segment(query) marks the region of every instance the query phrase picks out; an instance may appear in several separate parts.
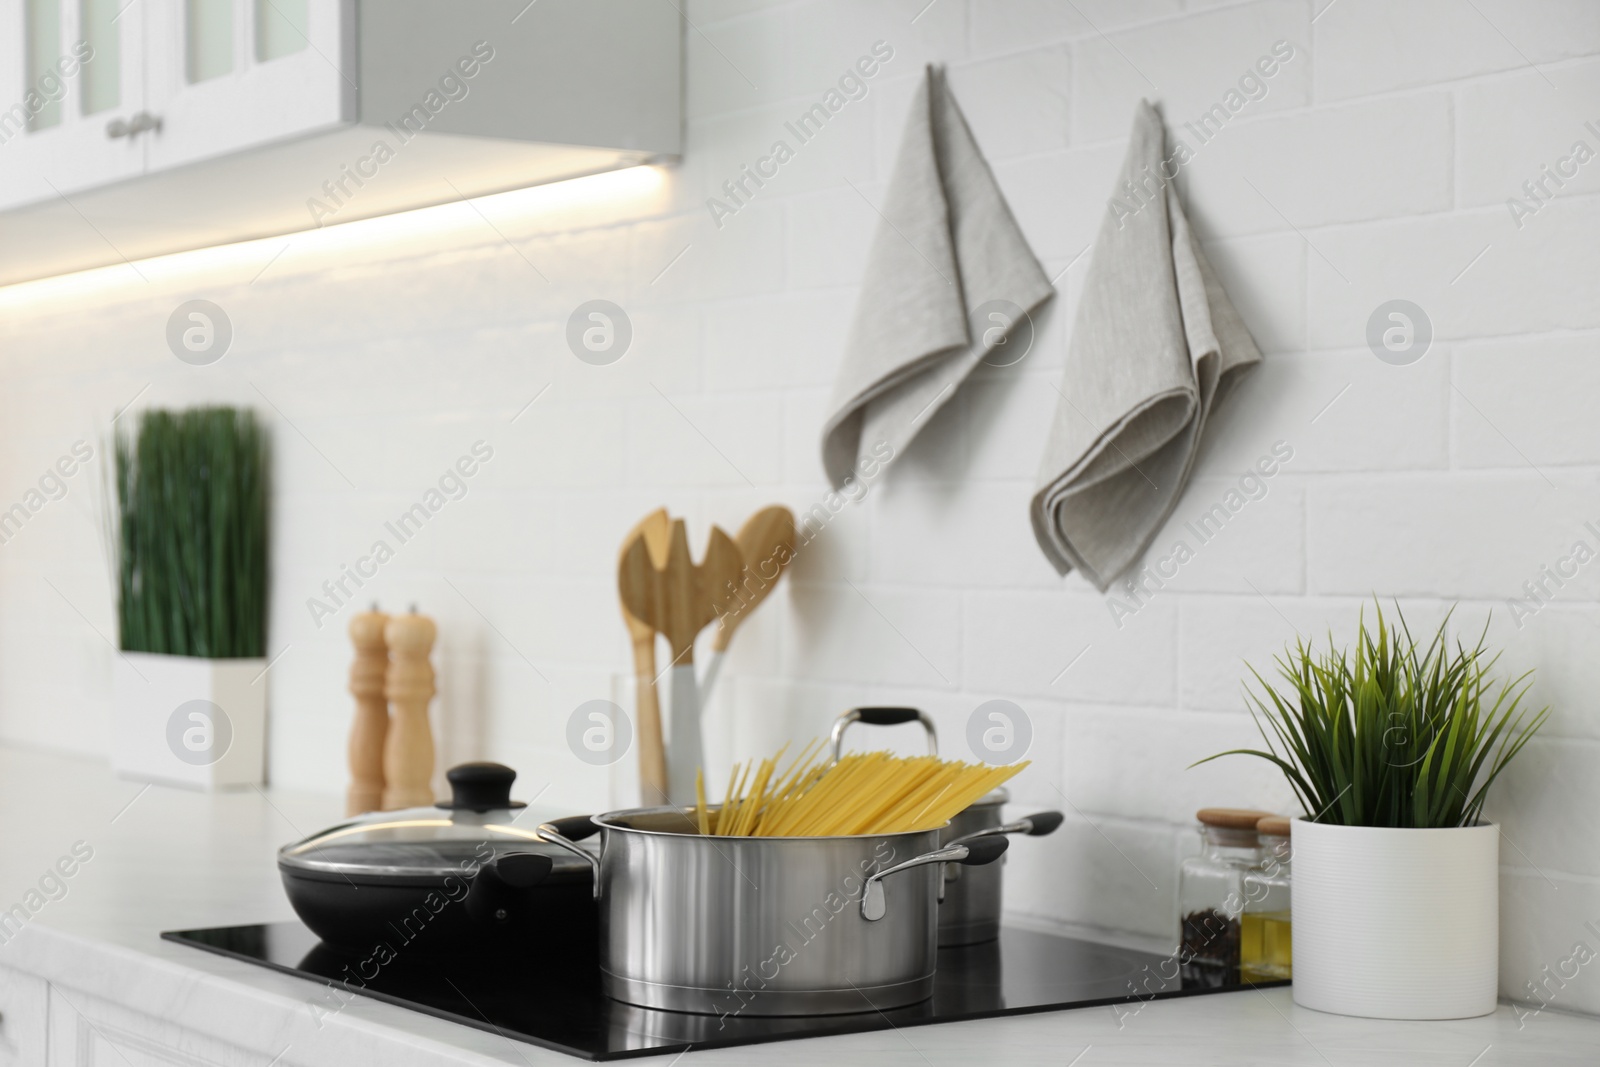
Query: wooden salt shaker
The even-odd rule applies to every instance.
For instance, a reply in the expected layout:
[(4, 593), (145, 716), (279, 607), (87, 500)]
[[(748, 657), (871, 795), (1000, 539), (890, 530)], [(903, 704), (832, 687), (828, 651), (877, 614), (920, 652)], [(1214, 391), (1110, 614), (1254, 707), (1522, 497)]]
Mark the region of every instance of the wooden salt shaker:
[(438, 632), (432, 619), (413, 612), (407, 615), (390, 617), (384, 631), (390, 657), (384, 690), (392, 712), (383, 762), (385, 781), (382, 806), (387, 810), (431, 805), (435, 801), (430, 785), (435, 756), (428, 713), (430, 702), (436, 691), (430, 653)]
[(350, 670), (349, 692), (355, 697), (356, 709), (350, 735), (348, 754), (351, 779), (347, 794), (346, 814), (352, 816), (380, 809), (383, 803), (385, 741), (389, 726), (389, 715), (385, 692), (385, 677), (388, 667), (388, 654), (384, 633), (389, 617), (374, 606), (373, 610), (355, 615), (350, 621), (349, 632), (356, 654)]

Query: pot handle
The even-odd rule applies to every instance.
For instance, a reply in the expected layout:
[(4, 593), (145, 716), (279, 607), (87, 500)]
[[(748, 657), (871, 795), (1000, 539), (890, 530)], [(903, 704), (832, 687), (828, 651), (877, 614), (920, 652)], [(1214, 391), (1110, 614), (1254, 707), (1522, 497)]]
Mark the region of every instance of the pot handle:
[[(1063, 814), (1058, 811), (1044, 811), (997, 826), (983, 829), (951, 840), (946, 844), (962, 844), (989, 837), (1012, 834), (1023, 834), (1031, 836), (1045, 836), (1057, 829), (1063, 821)], [(944, 881), (948, 883), (957, 881), (961, 873), (959, 866), (950, 865), (945, 868)], [(944, 898), (944, 886), (941, 884), (941, 904)]]
[(908, 869), (929, 864), (951, 862), (967, 865), (983, 865), (998, 859), (1009, 847), (1009, 838), (991, 835), (965, 844), (951, 844), (910, 859), (869, 876), (863, 888), (861, 911), (863, 919), (870, 922), (883, 918), (887, 911), (882, 879)]
[(1060, 811), (1043, 811), (997, 826), (983, 829), (952, 840), (946, 844), (962, 844), (986, 837), (1013, 834), (1022, 834), (1030, 836), (1045, 836), (1053, 832), (1062, 824), (1064, 817)]
[(856, 722), (874, 726), (888, 726), (920, 721), (927, 736), (930, 755), (937, 755), (937, 742), (936, 729), (931, 717), (918, 709), (907, 707), (864, 707), (850, 710), (840, 715), (833, 726), (830, 738), (833, 759), (836, 763), (841, 756), (843, 735), (848, 727)]
[(593, 898), (599, 900), (601, 895), (600, 878), (600, 863), (598, 857), (587, 850), (577, 846), (575, 842), (591, 836), (600, 829), (589, 816), (574, 816), (540, 824), (535, 831), (536, 836), (542, 841), (562, 848), (586, 861), (591, 866), (593, 875)]

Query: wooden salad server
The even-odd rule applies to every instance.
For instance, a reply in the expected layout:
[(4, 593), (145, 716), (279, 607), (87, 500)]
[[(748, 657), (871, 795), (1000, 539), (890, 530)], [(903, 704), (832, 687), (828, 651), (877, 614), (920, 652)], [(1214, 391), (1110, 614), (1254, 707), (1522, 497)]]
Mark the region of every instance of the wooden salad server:
[(744, 564), (738, 586), (721, 619), (700, 685), (701, 705), (707, 704), (719, 675), (726, 651), (737, 629), (772, 591), (795, 556), (797, 535), (794, 514), (787, 506), (775, 505), (758, 510), (746, 520), (735, 538)]
[(627, 548), (618, 573), (642, 577), (646, 566), (653, 572), (653, 580), (619, 583), (626, 609), (667, 637), (672, 656), (670, 671), (671, 709), (668, 750), (668, 797), (674, 805), (692, 805), (695, 801), (695, 775), (703, 761), (698, 688), (693, 662), (694, 643), (698, 633), (718, 617), (744, 567), (737, 545), (720, 528), (712, 527), (703, 561), (698, 566), (692, 563), (684, 520), (674, 520), (664, 566), (656, 567), (642, 538), (637, 538)]
[[(631, 641), (636, 679), (636, 731), (640, 765), (641, 799), (647, 805), (663, 804), (667, 799), (668, 776), (658, 693), (656, 687), (656, 630), (651, 620), (653, 613), (643, 617), (629, 609), (630, 599), (637, 603), (654, 600), (655, 562), (665, 563), (671, 532), (671, 522), (665, 508), (659, 508), (645, 517), (628, 533), (619, 552), (618, 582), (622, 613)], [(634, 542), (640, 542), (643, 552), (629, 554)]]

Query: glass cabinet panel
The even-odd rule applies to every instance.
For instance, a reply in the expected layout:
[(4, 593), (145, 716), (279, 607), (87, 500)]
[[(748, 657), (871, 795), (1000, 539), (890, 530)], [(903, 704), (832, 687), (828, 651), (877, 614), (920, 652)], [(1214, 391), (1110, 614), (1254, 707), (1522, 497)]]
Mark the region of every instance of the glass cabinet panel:
[(261, 63), (299, 52), (307, 47), (308, 0), (255, 0), (255, 59)]
[(233, 69), (233, 14), (234, 0), (186, 0), (186, 24), (185, 28), (187, 79), (191, 84), (229, 74)]
[(61, 0), (25, 0), (26, 66), (25, 106), (29, 112), (28, 127), (32, 131), (57, 126), (61, 120), (60, 102), (66, 88), (56, 64), (62, 57), (61, 38)]
[(81, 68), (82, 90), (82, 114), (91, 115), (120, 105), (121, 53), (118, 17), (137, 17), (137, 13), (123, 13), (119, 0), (82, 0), (81, 16), (84, 40), (91, 50)]

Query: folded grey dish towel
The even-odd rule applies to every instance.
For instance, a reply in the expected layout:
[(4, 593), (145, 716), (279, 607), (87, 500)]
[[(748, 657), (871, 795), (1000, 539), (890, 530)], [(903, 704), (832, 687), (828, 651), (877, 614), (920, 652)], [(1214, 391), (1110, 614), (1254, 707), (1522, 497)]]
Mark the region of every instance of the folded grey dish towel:
[(946, 84), (942, 70), (930, 66), (913, 102), (869, 255), (866, 273), (822, 441), (824, 469), (835, 488), (851, 477), (859, 459), (888, 444), (897, 456), (997, 342), (1001, 344), (1014, 316), (998, 331), (986, 313), (982, 329), (971, 330), (968, 317), (991, 301), (1004, 301), (1028, 313), (1054, 293), (1049, 281), (1024, 239)]
[(1171, 182), (1160, 181), (1165, 136), (1161, 119), (1147, 101), (1136, 110), (1129, 148), (1094, 249), (1071, 338), (1057, 407), (1031, 508), (1032, 526), (1041, 549), (1062, 575), (1076, 566), (1101, 592), (1142, 556), (1183, 493), (1209, 410), (1246, 369), (1260, 361), (1260, 353), (1211, 268), (1189, 226)]

